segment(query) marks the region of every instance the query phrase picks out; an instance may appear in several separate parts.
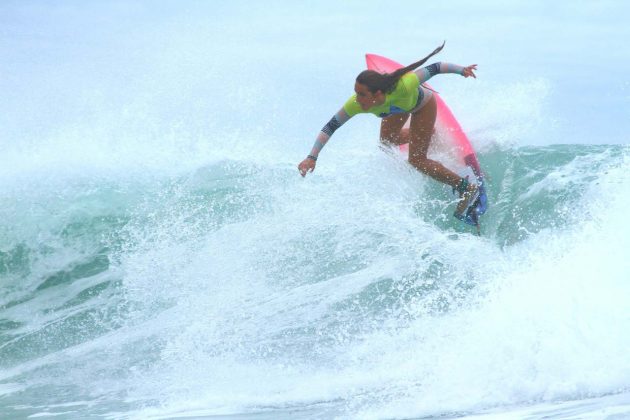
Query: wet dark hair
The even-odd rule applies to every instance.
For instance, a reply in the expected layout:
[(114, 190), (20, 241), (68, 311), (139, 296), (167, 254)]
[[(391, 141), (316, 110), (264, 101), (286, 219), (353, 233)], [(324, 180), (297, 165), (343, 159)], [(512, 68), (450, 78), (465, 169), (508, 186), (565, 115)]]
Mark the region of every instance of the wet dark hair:
[(366, 70), (360, 73), (356, 78), (356, 82), (366, 86), (371, 93), (373, 94), (380, 90), (384, 93), (390, 93), (394, 90), (399, 79), (405, 74), (415, 69), (425, 63), (427, 60), (441, 51), (445, 44), (445, 40), (442, 45), (437, 48), (431, 53), (422, 59), (414, 63), (390, 73), (382, 74), (373, 70)]

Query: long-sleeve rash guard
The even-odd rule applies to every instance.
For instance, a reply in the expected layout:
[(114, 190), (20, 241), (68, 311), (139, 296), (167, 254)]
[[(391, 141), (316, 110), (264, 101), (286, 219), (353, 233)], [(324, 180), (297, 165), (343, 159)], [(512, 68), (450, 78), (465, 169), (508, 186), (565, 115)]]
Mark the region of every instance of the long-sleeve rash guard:
[(438, 62), (403, 75), (392, 92), (385, 95), (385, 102), (364, 111), (356, 100), (356, 94), (352, 95), (341, 108), (322, 129), (318, 135), (311, 151), (310, 156), (317, 158), (320, 152), (335, 131), (351, 118), (359, 113), (371, 113), (381, 118), (389, 116), (393, 114), (408, 113), (420, 108), (433, 96), (432, 91), (421, 85), (436, 74), (453, 73), (463, 75), (464, 67), (458, 65), (442, 62)]

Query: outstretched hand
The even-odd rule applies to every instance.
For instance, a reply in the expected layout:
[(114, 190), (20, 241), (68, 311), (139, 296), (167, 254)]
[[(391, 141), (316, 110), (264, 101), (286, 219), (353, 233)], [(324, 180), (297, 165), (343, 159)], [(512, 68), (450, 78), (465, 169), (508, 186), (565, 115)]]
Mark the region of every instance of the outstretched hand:
[(309, 172), (313, 172), (315, 168), (316, 164), (315, 160), (314, 160), (310, 158), (306, 158), (298, 165), (298, 169), (302, 177), (306, 177), (304, 176)]
[(473, 64), (473, 65), (468, 66), (463, 69), (463, 76), (466, 78), (471, 77), (476, 78), (476, 76), (474, 72), (475, 71), (477, 70), (477, 64)]

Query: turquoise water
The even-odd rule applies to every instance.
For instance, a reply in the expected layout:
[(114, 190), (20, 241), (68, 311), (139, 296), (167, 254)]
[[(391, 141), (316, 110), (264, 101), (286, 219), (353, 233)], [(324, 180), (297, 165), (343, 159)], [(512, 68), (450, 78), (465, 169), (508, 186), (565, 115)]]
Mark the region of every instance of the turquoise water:
[[(271, 2), (267, 5), (145, 2), (103, 4), (6, 2), (0, 8), (2, 64), (0, 111), (0, 409), (1, 418), (156, 418), (224, 416), (230, 418), (622, 418), (630, 415), (630, 308), (628, 206), (628, 84), (617, 77), (626, 62), (624, 6), (609, 2), (548, 6), (537, 2), (471, 7), (463, 3), (424, 8), (426, 27), (418, 28), (409, 14), (400, 18), (423, 52), (448, 39), (443, 59), (481, 67), (476, 81), (445, 77), (434, 83), (470, 135), (486, 173), (490, 205), (478, 236), (451, 216), (455, 204), (449, 190), (412, 170), (396, 152), (377, 147), (378, 119), (358, 117), (339, 130), (323, 152), (315, 172), (302, 180), (296, 169), (318, 131), (347, 97), (366, 50), (404, 61), (419, 54), (380, 37), (349, 36), (378, 22), (383, 11), (372, 5)], [(616, 67), (604, 62), (604, 52), (595, 48), (579, 74), (567, 71), (582, 51), (606, 36)], [(447, 15), (471, 18), (442, 36)], [(542, 65), (522, 66), (523, 55)], [(480, 31), (470, 40), (470, 30), (491, 27), (496, 31)], [(559, 24), (570, 36), (553, 36)]]
[(221, 161), (178, 176), (157, 176), (153, 179), (76, 177), (57, 181), (40, 179), (14, 187), (2, 203), (2, 315), (0, 351), (3, 417), (62, 412), (70, 417), (176, 415), (197, 410), (210, 414), (273, 412), (291, 417), (291, 409), (309, 416), (316, 414), (381, 418), (469, 413), (499, 405), (578, 399), (615, 393), (627, 387), (628, 240), (623, 233), (628, 195), (619, 194), (630, 166), (627, 146), (564, 145), (487, 151), (479, 156), (489, 175), (489, 195), (493, 205), (483, 220), (482, 237), (472, 235), (469, 228), (448, 215), (453, 204), (448, 190), (411, 171), (400, 158), (376, 151), (359, 159), (374, 167), (368, 174), (357, 163), (302, 181), (288, 165)]

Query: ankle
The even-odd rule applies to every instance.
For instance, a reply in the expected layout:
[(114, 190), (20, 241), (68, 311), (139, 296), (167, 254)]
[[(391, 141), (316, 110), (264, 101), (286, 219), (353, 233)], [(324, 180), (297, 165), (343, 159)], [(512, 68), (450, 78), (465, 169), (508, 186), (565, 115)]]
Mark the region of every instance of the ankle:
[(460, 195), (464, 194), (468, 189), (469, 184), (468, 177), (468, 176), (461, 178), (458, 185), (454, 188)]

